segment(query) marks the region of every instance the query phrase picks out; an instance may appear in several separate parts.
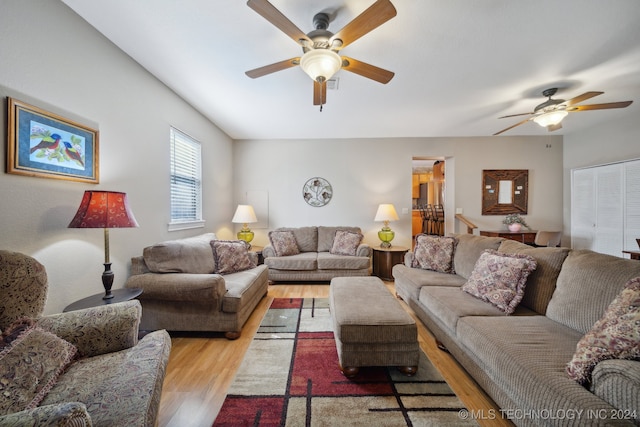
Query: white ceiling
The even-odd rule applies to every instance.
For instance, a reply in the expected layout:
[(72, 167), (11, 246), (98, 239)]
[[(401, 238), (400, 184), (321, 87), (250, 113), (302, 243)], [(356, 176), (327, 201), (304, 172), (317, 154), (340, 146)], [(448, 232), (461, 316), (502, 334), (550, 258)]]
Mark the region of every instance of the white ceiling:
[[(346, 71), (338, 72), (339, 89), (329, 91), (323, 113), (312, 103), (312, 80), (297, 67), (252, 80), (243, 73), (248, 70), (301, 55), (301, 47), (247, 6), (245, 0), (62, 0), (105, 36), (235, 139), (488, 136), (517, 122), (519, 118), (497, 119), (504, 115), (528, 112), (546, 99), (540, 93), (547, 87), (561, 87), (555, 98), (569, 99), (588, 91), (606, 92), (584, 104), (634, 100), (626, 109), (574, 112), (563, 121), (564, 128), (553, 134), (564, 134), (623, 117), (637, 117), (640, 105), (640, 0), (391, 0), (397, 10), (397, 16), (345, 48), (340, 53), (397, 73), (387, 86)], [(328, 30), (336, 32), (372, 4), (374, 0), (271, 0), (272, 4), (306, 33), (313, 29), (312, 17), (321, 10), (336, 15)], [(502, 135), (545, 135), (547, 131), (530, 121)]]

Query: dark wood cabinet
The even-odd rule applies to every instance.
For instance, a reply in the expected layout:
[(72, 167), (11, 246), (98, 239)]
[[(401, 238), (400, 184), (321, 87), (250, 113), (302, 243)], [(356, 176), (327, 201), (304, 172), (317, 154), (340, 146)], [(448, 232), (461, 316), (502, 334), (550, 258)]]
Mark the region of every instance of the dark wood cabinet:
[(496, 237), (500, 237), (521, 242), (527, 244), (531, 245), (534, 243), (537, 232), (536, 230), (524, 231), (513, 232), (506, 230), (501, 230), (497, 231), (480, 231), (480, 236)]
[(393, 265), (404, 263), (404, 257), (409, 248), (393, 246), (389, 248), (373, 247), (373, 274), (383, 280), (389, 281), (393, 281), (392, 271)]

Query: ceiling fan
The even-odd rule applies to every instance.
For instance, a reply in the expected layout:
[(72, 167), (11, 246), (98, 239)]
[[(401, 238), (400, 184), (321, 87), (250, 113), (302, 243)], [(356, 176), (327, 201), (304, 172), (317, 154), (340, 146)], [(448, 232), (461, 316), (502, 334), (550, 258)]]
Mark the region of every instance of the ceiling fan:
[(587, 92), (569, 100), (555, 99), (550, 98), (557, 92), (557, 88), (549, 88), (541, 93), (549, 99), (535, 107), (533, 112), (510, 115), (500, 117), (500, 119), (505, 118), (528, 115), (532, 116), (494, 134), (498, 135), (520, 125), (532, 120), (551, 132), (562, 128), (561, 120), (571, 112), (605, 109), (624, 108), (630, 105), (633, 101), (628, 101), (586, 105), (576, 105), (586, 100), (604, 93), (605, 92)]
[(315, 30), (305, 34), (267, 0), (248, 0), (247, 5), (287, 35), (302, 47), (303, 53), (301, 57), (296, 57), (251, 70), (245, 73), (248, 77), (255, 78), (286, 69), (299, 65), (313, 80), (313, 105), (320, 105), (320, 112), (326, 101), (326, 83), (338, 70), (343, 69), (384, 84), (388, 83), (394, 76), (393, 72), (338, 54), (339, 51), (392, 18), (397, 14), (396, 10), (389, 0), (378, 0), (339, 31), (335, 34), (327, 30), (330, 19), (328, 14), (322, 12), (315, 15), (313, 21)]

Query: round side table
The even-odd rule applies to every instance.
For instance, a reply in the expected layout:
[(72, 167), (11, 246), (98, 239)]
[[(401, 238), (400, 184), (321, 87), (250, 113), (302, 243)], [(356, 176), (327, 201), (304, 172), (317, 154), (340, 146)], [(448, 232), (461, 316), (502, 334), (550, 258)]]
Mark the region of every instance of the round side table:
[(373, 274), (383, 280), (390, 281), (394, 281), (392, 274), (392, 269), (394, 265), (404, 263), (404, 257), (408, 250), (406, 247), (394, 246), (388, 248), (384, 248), (377, 246), (379, 247), (372, 247), (373, 251)]
[(110, 304), (127, 301), (137, 298), (143, 292), (142, 289), (134, 288), (124, 288), (112, 290), (113, 298), (105, 300), (103, 299), (104, 293), (93, 295), (77, 301), (64, 308), (63, 312), (65, 312)]

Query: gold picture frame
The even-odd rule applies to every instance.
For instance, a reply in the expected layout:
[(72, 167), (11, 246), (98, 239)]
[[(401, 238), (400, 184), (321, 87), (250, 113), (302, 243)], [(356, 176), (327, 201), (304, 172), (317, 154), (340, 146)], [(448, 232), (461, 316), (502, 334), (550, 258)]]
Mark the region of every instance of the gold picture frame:
[(99, 134), (96, 130), (30, 104), (8, 97), (8, 124), (6, 173), (35, 177), (76, 181), (99, 184)]

